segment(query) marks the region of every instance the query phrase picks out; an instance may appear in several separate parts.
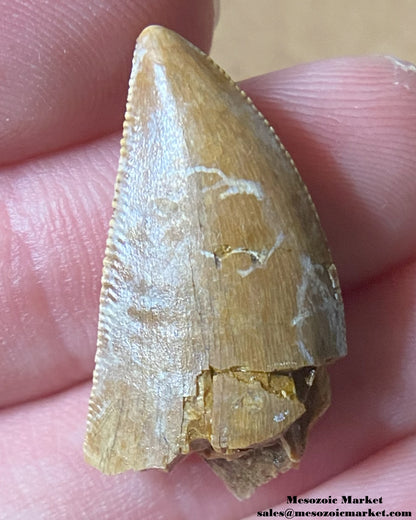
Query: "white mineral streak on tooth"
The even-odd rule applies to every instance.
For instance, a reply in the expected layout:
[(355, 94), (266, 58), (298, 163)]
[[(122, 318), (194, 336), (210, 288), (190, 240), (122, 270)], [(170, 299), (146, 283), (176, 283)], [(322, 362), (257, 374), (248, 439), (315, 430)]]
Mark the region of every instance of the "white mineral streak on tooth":
[[(264, 199), (264, 195), (261, 184), (258, 182), (246, 179), (240, 179), (232, 177), (228, 177), (223, 171), (217, 168), (207, 167), (198, 165), (198, 166), (186, 168), (181, 174), (185, 177), (189, 177), (194, 174), (215, 174), (221, 177), (221, 180), (212, 185), (207, 186), (202, 189), (202, 193), (204, 193), (225, 187), (229, 188), (218, 195), (221, 201), (232, 195), (253, 195), (257, 200), (261, 201)], [(186, 194), (185, 190), (175, 191), (172, 189), (169, 194), (169, 196), (153, 202), (157, 211), (161, 211), (160, 204), (178, 204)], [(179, 164), (177, 169), (182, 170)]]
[(277, 237), (275, 242), (273, 246), (269, 250), (266, 248), (259, 252), (257, 251), (247, 251), (250, 255), (254, 257), (256, 261), (246, 270), (237, 270), (238, 274), (243, 278), (247, 276), (257, 269), (266, 267), (266, 265), (269, 259), (280, 245), (281, 245), (284, 239), (284, 234), (281, 232)]
[(307, 305), (309, 303), (306, 297), (306, 294), (312, 282), (313, 283), (319, 283), (316, 275), (317, 271), (322, 271), (323, 267), (320, 265), (313, 265), (309, 256), (302, 256), (301, 261), (303, 272), (302, 281), (297, 292), (297, 303), (298, 313), (292, 320), (292, 325), (297, 326), (300, 324), (301, 327), (304, 321), (313, 315), (314, 309)]
[[(298, 338), (297, 342), (299, 349), (303, 354), (305, 359), (308, 363), (313, 364), (313, 358), (303, 340), (304, 335), (303, 328), (306, 324), (309, 318), (312, 318), (318, 312), (325, 316), (327, 320), (329, 331), (335, 333), (337, 343), (341, 348), (343, 341), (343, 337), (344, 331), (340, 325), (339, 320), (339, 316), (342, 309), (342, 303), (338, 296), (338, 285), (334, 277), (334, 265), (328, 267), (318, 264), (313, 264), (309, 256), (304, 255), (301, 259), (301, 263), (303, 270), (302, 281), (298, 288), (297, 295), (297, 305), (298, 313), (292, 320), (292, 325), (297, 328)], [(325, 273), (327, 274), (331, 283), (331, 287), (327, 284), (324, 277)]]
[(303, 341), (302, 340), (298, 340), (297, 344), (305, 359), (310, 365), (314, 365), (314, 360), (312, 356), (306, 347)]
[(277, 237), (274, 244), (270, 249), (264, 248), (260, 251), (252, 250), (242, 247), (235, 248), (228, 251), (219, 256), (212, 252), (202, 250), (201, 253), (205, 257), (216, 260), (220, 267), (223, 260), (229, 256), (236, 254), (245, 254), (249, 256), (253, 264), (248, 268), (244, 270), (238, 269), (237, 271), (240, 276), (244, 278), (253, 272), (254, 270), (265, 267), (269, 259), (275, 251), (282, 243), (284, 239), (284, 234), (281, 232)]
[(257, 200), (262, 201), (264, 198), (264, 194), (260, 183), (258, 182), (246, 179), (241, 179), (227, 176), (221, 169), (202, 166), (195, 166), (187, 170), (187, 174), (190, 175), (197, 173), (203, 173), (216, 174), (222, 179), (214, 184), (203, 188), (202, 192), (204, 193), (208, 191), (215, 190), (220, 188), (227, 187), (227, 189), (218, 196), (222, 200), (232, 195), (244, 194), (245, 195), (251, 195), (255, 196)]
[(340, 299), (340, 290), (337, 273), (336, 268), (334, 264), (331, 264), (328, 268), (328, 274), (330, 278), (331, 284), (334, 291), (334, 295), (335, 299), (339, 301)]

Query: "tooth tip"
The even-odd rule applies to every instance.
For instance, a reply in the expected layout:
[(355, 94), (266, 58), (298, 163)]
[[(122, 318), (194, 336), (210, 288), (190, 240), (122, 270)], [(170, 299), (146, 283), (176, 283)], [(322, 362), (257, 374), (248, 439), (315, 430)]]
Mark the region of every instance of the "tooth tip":
[(160, 25), (149, 25), (143, 29), (138, 38), (137, 43), (146, 48), (152, 48), (159, 47), (169, 41), (185, 41), (176, 33), (170, 29)]

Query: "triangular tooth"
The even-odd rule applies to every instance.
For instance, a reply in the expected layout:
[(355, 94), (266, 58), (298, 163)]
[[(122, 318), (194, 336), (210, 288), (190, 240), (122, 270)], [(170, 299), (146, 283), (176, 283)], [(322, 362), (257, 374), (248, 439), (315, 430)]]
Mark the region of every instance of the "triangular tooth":
[[(283, 436), (314, 401), (306, 398), (316, 368), (346, 354), (343, 306), (336, 272), (313, 204), (294, 164), (273, 130), (247, 97), (213, 61), (179, 35), (161, 26), (147, 27), (136, 41), (116, 187), (103, 272), (96, 362), (85, 446), (86, 460), (108, 474), (131, 469), (168, 468), (179, 455), (198, 449), (208, 457), (234, 458), (258, 446), (266, 431), (272, 437), (263, 444), (285, 443)], [(276, 466), (268, 470), (261, 461), (262, 474), (249, 477), (257, 485), (276, 472)], [(311, 420), (323, 410), (308, 411)], [(227, 472), (228, 485), (234, 481)]]

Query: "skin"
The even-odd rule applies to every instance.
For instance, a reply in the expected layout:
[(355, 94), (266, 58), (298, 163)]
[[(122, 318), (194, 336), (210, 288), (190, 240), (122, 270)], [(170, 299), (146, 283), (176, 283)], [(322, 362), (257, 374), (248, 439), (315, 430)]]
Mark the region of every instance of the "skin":
[[(18, 519), (49, 518), (154, 519), (242, 519), (270, 507), (281, 510), (288, 494), (321, 497), (346, 495), (384, 497), (377, 509), (416, 511), (414, 480), (416, 473), (416, 379), (413, 372), (416, 361), (416, 156), (416, 68), (386, 57), (341, 58), (303, 65), (248, 80), (241, 84), (270, 121), (295, 160), (317, 206), (341, 279), (347, 317), (349, 356), (332, 367), (333, 405), (312, 431), (308, 448), (299, 470), (289, 472), (258, 490), (250, 500), (238, 502), (198, 456), (188, 457), (169, 474), (153, 471), (107, 477), (83, 462), (82, 448), (95, 347), (101, 269), (111, 205), (129, 71), (135, 37), (146, 24), (159, 23), (169, 26), (208, 51), (214, 22), (211, 2), (154, 0), (151, 13), (147, 2), (81, 1), (48, 3), (32, 0), (23, 2), (0, 0), (0, 126), (0, 441), (0, 517)], [(320, 507), (295, 506), (295, 510), (316, 510)]]

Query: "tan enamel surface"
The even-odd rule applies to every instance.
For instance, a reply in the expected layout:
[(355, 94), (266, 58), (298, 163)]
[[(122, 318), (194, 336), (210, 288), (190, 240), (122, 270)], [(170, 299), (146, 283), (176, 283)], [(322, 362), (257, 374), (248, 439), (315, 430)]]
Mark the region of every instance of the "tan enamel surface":
[[(241, 450), (279, 437), (285, 429), (302, 415), (305, 406), (282, 388), (230, 376), (232, 372), (284, 373), (310, 366), (320, 366), (346, 353), (343, 309), (336, 274), (314, 207), (292, 162), (267, 123), (225, 74), (196, 48), (171, 31), (158, 27), (149, 27), (138, 38), (131, 77), (114, 206), (104, 265), (96, 364), (85, 448), (86, 459), (104, 472), (115, 473), (127, 469), (166, 468), (181, 453), (189, 451), (188, 417), (184, 417), (184, 399), (196, 400), (190, 413), (210, 430), (206, 435), (215, 450)], [(209, 370), (212, 375), (208, 393), (198, 398), (197, 377)], [(245, 429), (244, 422), (255, 422)]]

